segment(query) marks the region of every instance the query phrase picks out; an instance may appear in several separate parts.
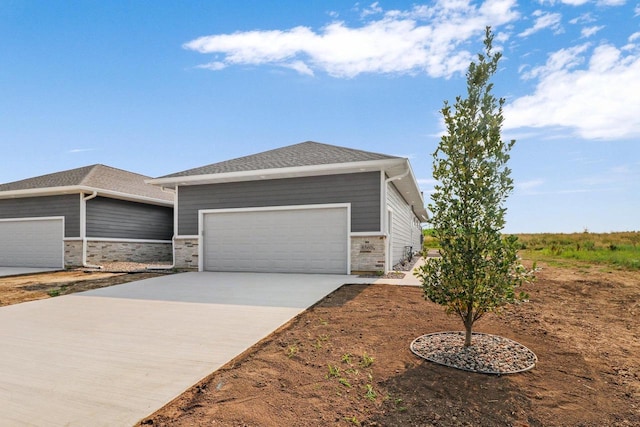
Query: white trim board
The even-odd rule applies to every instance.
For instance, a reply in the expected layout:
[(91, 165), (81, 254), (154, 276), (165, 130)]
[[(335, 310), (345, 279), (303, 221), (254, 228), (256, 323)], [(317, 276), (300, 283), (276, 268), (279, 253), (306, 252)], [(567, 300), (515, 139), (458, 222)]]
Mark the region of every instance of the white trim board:
[[(56, 236), (60, 236), (60, 242), (55, 241), (51, 240), (50, 242), (59, 246), (55, 252), (60, 254), (59, 264), (55, 266), (51, 265), (39, 265), (28, 263), (23, 266), (60, 268), (64, 268), (65, 262), (65, 216), (47, 216), (46, 217), (6, 218), (0, 219), (0, 223), (4, 224), (17, 223), (22, 223), (51, 222), (59, 223), (60, 228), (55, 231)], [(27, 253), (24, 256), (20, 255), (18, 259), (33, 259), (33, 255), (30, 257)], [(15, 257), (15, 251), (12, 256), (4, 260), (11, 262)], [(53, 258), (43, 257), (47, 259), (53, 263)], [(37, 244), (36, 240), (27, 240)], [(28, 233), (21, 233), (22, 236), (30, 234)], [(40, 250), (44, 247), (40, 244)], [(48, 248), (53, 249), (53, 245)], [(53, 252), (48, 255), (54, 254)], [(41, 253), (42, 256), (45, 253)]]
[(328, 204), (296, 205), (240, 208), (212, 209), (203, 209), (198, 211), (198, 271), (204, 271), (204, 246), (203, 242), (204, 236), (204, 218), (206, 214), (227, 213), (258, 212), (289, 211), (317, 210), (326, 209), (334, 209), (338, 208), (346, 210), (346, 233), (345, 237), (346, 245), (346, 274), (350, 274), (351, 268), (350, 252), (351, 252), (351, 203), (332, 203)]
[(133, 243), (171, 243), (173, 240), (164, 240), (142, 239), (137, 239), (117, 238), (113, 238), (91, 237), (87, 237), (86, 240), (95, 242), (96, 241), (112, 242)]

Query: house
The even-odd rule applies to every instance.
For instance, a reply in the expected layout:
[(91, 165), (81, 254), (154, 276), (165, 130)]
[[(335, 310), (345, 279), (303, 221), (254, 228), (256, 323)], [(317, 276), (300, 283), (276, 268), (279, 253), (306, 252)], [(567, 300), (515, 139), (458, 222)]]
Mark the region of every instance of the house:
[(172, 261), (173, 211), (174, 194), (144, 183), (148, 177), (103, 165), (97, 164), (79, 168), (45, 175), (0, 185), (0, 266), (43, 267), (61, 268), (65, 266), (98, 265), (103, 262), (120, 261), (149, 262)]
[(421, 224), (427, 217), (422, 196), (410, 166), (409, 159), (313, 142), (298, 144), (188, 170), (149, 180), (148, 183), (176, 190), (174, 252), (175, 267), (212, 271), (293, 272), (310, 273), (346, 273), (366, 271), (388, 271), (405, 256), (407, 250), (420, 251)]

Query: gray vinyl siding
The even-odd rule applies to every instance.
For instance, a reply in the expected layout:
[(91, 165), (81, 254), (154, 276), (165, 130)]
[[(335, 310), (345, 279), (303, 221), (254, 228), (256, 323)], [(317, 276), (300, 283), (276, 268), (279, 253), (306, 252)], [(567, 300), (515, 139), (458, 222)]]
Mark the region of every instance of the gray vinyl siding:
[(380, 171), (360, 173), (254, 181), (187, 186), (181, 186), (178, 190), (178, 235), (198, 235), (198, 211), (202, 209), (219, 209), (253, 207), (301, 205), (336, 203), (351, 203), (351, 232), (381, 232), (380, 219), (380, 188), (381, 182)]
[(64, 195), (33, 197), (17, 198), (0, 200), (0, 219), (64, 216), (65, 231), (64, 236), (68, 238), (75, 237), (80, 237), (80, 194), (70, 194)]
[(404, 250), (405, 246), (412, 246), (413, 251), (420, 251), (420, 245), (421, 227), (412, 209), (405, 201), (392, 183), (389, 183), (387, 190), (387, 204), (393, 210), (392, 217), (391, 231), (392, 257), (392, 266), (401, 261), (404, 255)]
[(86, 201), (86, 229), (87, 237), (160, 240), (171, 240), (173, 233), (173, 208), (100, 197)]

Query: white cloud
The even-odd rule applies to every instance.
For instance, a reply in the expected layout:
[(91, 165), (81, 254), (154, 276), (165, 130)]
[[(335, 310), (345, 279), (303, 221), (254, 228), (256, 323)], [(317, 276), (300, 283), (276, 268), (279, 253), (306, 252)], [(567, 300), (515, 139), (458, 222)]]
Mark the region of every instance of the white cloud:
[[(351, 78), (363, 73), (387, 73), (410, 74), (425, 73), (433, 77), (449, 77), (456, 73), (464, 73), (473, 55), (460, 47), (463, 43), (481, 36), (486, 26), (490, 25), (494, 28), (517, 19), (516, 0), (488, 0), (477, 6), (466, 0), (440, 0), (429, 6), (416, 6), (406, 11), (396, 10), (388, 11), (379, 19), (371, 21), (359, 27), (350, 27), (344, 22), (332, 22), (317, 31), (301, 26), (286, 30), (251, 31), (205, 36), (185, 43), (183, 48), (206, 54), (214, 54), (214, 60), (199, 67), (218, 71), (231, 65), (271, 65), (293, 69), (302, 74), (311, 75), (317, 71), (323, 71), (334, 77)], [(379, 14), (383, 13), (377, 2), (365, 9), (371, 13)]]
[(534, 189), (535, 188), (540, 187), (543, 183), (544, 185), (544, 180), (540, 179), (537, 179), (533, 180), (525, 181), (521, 182), (517, 182), (515, 185), (517, 189), (525, 191)]
[(93, 151), (97, 150), (94, 148), (75, 148), (77, 149), (72, 149), (67, 152), (70, 153), (79, 153)]
[(541, 128), (559, 127), (573, 129), (579, 136), (589, 139), (609, 139), (633, 137), (640, 135), (640, 95), (640, 47), (630, 43), (621, 50), (610, 44), (604, 44), (591, 49), (590, 43), (558, 51), (552, 54), (545, 65), (534, 69), (522, 77), (527, 78), (535, 78), (539, 80), (533, 94), (516, 99), (504, 108), (505, 129), (513, 129), (526, 127)]
[(598, 21), (590, 14), (592, 13), (585, 13), (583, 14), (570, 20), (569, 21), (570, 24), (586, 24)]
[(584, 58), (580, 55), (585, 52), (590, 46), (587, 42), (585, 44), (564, 49), (552, 53), (544, 66), (536, 67), (530, 71), (523, 73), (523, 78), (528, 79), (535, 78), (561, 71), (565, 69), (570, 69), (584, 62)]
[(581, 37), (583, 38), (587, 38), (592, 36), (604, 28), (604, 26), (593, 26), (589, 27), (586, 27), (582, 28), (581, 33)]
[(379, 2), (373, 2), (369, 7), (364, 9), (361, 13), (361, 17), (366, 17), (370, 15), (379, 14), (383, 12), (383, 9), (379, 6)]
[(542, 5), (548, 4), (553, 6), (557, 3), (559, 3), (574, 6), (580, 6), (592, 2), (599, 6), (620, 6), (625, 4), (626, 0), (598, 0), (594, 1), (590, 0), (558, 0), (560, 1), (552, 0), (537, 0)]
[(224, 62), (215, 61), (210, 63), (204, 64), (197, 66), (197, 68), (208, 69), (214, 71), (218, 71), (223, 69), (227, 66)]
[(538, 10), (533, 13), (533, 16), (536, 18), (533, 26), (518, 34), (521, 37), (526, 37), (544, 29), (549, 29), (553, 30), (554, 34), (562, 32), (561, 20), (562, 16), (558, 13), (549, 13)]

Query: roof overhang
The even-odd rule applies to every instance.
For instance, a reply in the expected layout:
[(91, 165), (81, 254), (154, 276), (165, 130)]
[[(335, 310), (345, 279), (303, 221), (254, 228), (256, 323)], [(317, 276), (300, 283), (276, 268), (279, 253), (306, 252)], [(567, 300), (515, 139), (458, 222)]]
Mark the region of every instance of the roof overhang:
[(243, 171), (209, 174), (185, 176), (178, 176), (150, 179), (145, 181), (146, 183), (166, 187), (209, 184), (277, 179), (338, 174), (365, 172), (384, 170), (401, 165), (407, 159), (397, 158), (389, 159), (369, 161), (302, 166), (277, 168)]
[(174, 188), (178, 186), (184, 186), (266, 180), (303, 177), (329, 175), (382, 171), (389, 177), (405, 176), (393, 181), (405, 200), (411, 205), (417, 217), (422, 221), (427, 221), (427, 212), (424, 206), (424, 201), (408, 159), (404, 158), (393, 158), (389, 159), (317, 165), (289, 167), (198, 175), (165, 177), (145, 180), (146, 183), (163, 187)]
[(101, 196), (128, 201), (163, 206), (173, 206), (175, 202), (171, 201), (138, 195), (136, 195), (92, 187), (84, 186), (64, 186), (60, 187), (50, 187), (20, 190), (0, 191), (0, 199), (7, 199), (50, 196), (61, 195), (85, 193), (96, 193)]
[(406, 202), (412, 207), (413, 211), (420, 221), (420, 222), (424, 222), (428, 221), (428, 214), (424, 204), (424, 200), (423, 195), (418, 185), (409, 161), (405, 159), (406, 163), (404, 171), (397, 171), (396, 175), (391, 175), (387, 171), (388, 181), (394, 184), (396, 188), (400, 193)]

